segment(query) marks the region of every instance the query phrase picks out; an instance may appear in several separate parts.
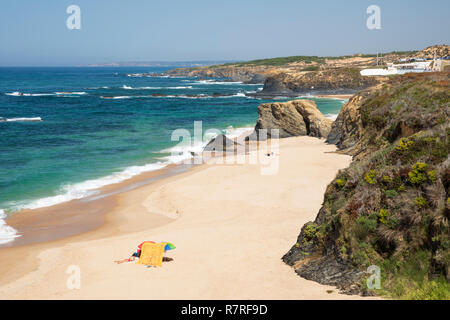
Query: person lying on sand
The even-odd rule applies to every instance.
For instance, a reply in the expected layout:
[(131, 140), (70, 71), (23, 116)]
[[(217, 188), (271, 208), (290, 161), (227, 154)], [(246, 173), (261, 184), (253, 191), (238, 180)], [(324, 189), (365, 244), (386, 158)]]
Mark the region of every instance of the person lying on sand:
[[(116, 263), (119, 264), (126, 262), (130, 262), (135, 261), (135, 259), (140, 257), (140, 255), (141, 251), (137, 251), (139, 252), (135, 252), (127, 259), (113, 261)], [(173, 261), (173, 258), (167, 257), (163, 257), (163, 262), (168, 262)]]

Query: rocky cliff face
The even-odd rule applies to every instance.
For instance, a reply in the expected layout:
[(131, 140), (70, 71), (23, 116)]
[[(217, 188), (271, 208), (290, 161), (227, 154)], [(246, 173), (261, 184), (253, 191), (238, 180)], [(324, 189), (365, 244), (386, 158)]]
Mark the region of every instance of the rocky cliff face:
[(421, 51), (420, 51), (413, 56), (417, 58), (433, 59), (436, 52), (436, 57), (443, 57), (450, 56), (450, 46), (448, 45), (436, 45), (425, 48)]
[(354, 92), (377, 84), (379, 80), (373, 77), (364, 77), (360, 75), (360, 70), (356, 68), (339, 68), (326, 70), (309, 72), (289, 73), (279, 73), (268, 77), (265, 82), (261, 95), (283, 94), (325, 93), (328, 92), (345, 93)]
[(279, 129), (279, 137), (282, 138), (294, 136), (300, 136), (307, 135), (321, 138), (327, 136), (331, 128), (332, 120), (326, 118), (318, 109), (315, 103), (309, 100), (295, 100), (290, 102), (280, 103), (273, 103), (261, 104), (258, 108), (258, 120), (255, 129), (255, 133), (252, 135), (258, 134), (261, 129), (266, 129), (270, 138), (270, 129)]
[(329, 134), (327, 138), (327, 143), (329, 143), (337, 145), (339, 149), (346, 149), (347, 154), (355, 155), (350, 148), (354, 146), (360, 139), (363, 133), (363, 128), (360, 110), (361, 106), (379, 86), (367, 89), (356, 94), (343, 106), (337, 118), (333, 123)]
[[(366, 55), (358, 54), (352, 56), (330, 57), (300, 56), (264, 59), (229, 64), (204, 67), (170, 69), (166, 74), (173, 76), (208, 78), (220, 78), (247, 83), (264, 83), (264, 90), (257, 95), (264, 96), (286, 95), (291, 96), (307, 93), (327, 94), (332, 93), (354, 93), (387, 80), (383, 78), (362, 77), (359, 72), (363, 68), (374, 67), (377, 60), (376, 55)], [(438, 45), (429, 47), (421, 51), (391, 52), (382, 55), (384, 62), (395, 62), (402, 58), (433, 58), (435, 50), (438, 57), (448, 56), (450, 52), (450, 45)]]
[(193, 77), (204, 78), (223, 78), (228, 79), (232, 81), (240, 81), (246, 83), (251, 83), (255, 84), (264, 83), (267, 76), (273, 72), (272, 68), (264, 67), (242, 67), (233, 65), (229, 66), (223, 65), (225, 66), (211, 67), (185, 68), (174, 69), (167, 72), (168, 75), (175, 76)]
[[(450, 200), (449, 196), (450, 178), (450, 122), (450, 74), (411, 74), (393, 78), (387, 83), (377, 88), (359, 93), (343, 108), (328, 137), (328, 142), (337, 143), (341, 151), (354, 155), (354, 160), (349, 168), (340, 171), (328, 187), (324, 196), (324, 202), (314, 222), (307, 223), (302, 229), (296, 243), (282, 259), (301, 276), (324, 284), (335, 285), (344, 292), (363, 294), (380, 294), (395, 298), (414, 299), (450, 299)], [(365, 272), (369, 266), (378, 266), (381, 271), (381, 289), (368, 289), (365, 281), (369, 275)]]

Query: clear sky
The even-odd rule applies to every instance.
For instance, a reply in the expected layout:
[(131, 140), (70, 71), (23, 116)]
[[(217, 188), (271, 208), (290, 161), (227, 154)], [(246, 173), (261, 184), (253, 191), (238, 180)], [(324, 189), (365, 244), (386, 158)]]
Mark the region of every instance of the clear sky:
[[(449, 44), (450, 26), (450, 0), (312, 0), (308, 1), (300, 0), (138, 0), (11, 0), (2, 2), (0, 13), (0, 66), (69, 65), (123, 61), (139, 61), (236, 60), (296, 55), (318, 55), (323, 56), (419, 49), (435, 44)], [(73, 4), (81, 7), (81, 30), (70, 30), (66, 27), (67, 7)], [(366, 27), (367, 7), (374, 4), (381, 8), (381, 30), (370, 30)]]

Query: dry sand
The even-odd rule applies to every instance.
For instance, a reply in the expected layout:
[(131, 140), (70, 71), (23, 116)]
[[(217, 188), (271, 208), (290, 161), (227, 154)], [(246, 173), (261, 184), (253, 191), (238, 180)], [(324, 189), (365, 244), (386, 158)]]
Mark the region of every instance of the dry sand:
[[(298, 137), (280, 140), (280, 150), (272, 157), (262, 157), (273, 165), (279, 162), (279, 171), (273, 175), (261, 175), (261, 165), (253, 164), (203, 165), (186, 172), (113, 196), (114, 206), (106, 216), (103, 225), (95, 230), (68, 238), (0, 250), (0, 298), (5, 299), (271, 299), (357, 299), (361, 297), (338, 294), (336, 289), (297, 277), (293, 269), (282, 263), (281, 258), (294, 243), (303, 224), (314, 219), (321, 205), (325, 188), (339, 170), (349, 165), (351, 157), (334, 153), (335, 146), (325, 144), (323, 140), (309, 137)], [(165, 254), (175, 260), (164, 264), (162, 268), (148, 268), (134, 263), (114, 264), (114, 260), (126, 258), (133, 252), (138, 244), (144, 240), (169, 241), (177, 245), (176, 249)], [(72, 265), (79, 266), (81, 273), (81, 288), (73, 290), (66, 288), (70, 275), (65, 272)]]

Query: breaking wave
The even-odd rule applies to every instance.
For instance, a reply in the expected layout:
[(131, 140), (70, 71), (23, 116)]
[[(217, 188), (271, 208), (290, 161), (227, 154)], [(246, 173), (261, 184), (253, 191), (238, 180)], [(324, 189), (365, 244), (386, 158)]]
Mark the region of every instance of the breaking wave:
[(0, 244), (4, 244), (12, 241), (16, 238), (20, 236), (15, 229), (7, 225), (5, 221), (4, 220), (6, 217), (4, 210), (0, 209)]

